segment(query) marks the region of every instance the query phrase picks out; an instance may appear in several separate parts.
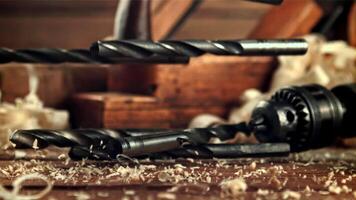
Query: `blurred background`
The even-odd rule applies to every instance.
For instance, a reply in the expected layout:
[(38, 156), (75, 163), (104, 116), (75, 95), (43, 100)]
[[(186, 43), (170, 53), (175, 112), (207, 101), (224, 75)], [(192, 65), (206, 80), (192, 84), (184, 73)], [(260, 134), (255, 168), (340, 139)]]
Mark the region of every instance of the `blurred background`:
[[(115, 14), (117, 9), (118, 0), (29, 0), (25, 1), (21, 0), (2, 0), (0, 3), (0, 23), (3, 28), (0, 31), (1, 40), (0, 45), (8, 48), (49, 47), (74, 48), (87, 48), (92, 42), (112, 35), (113, 31)], [(193, 1), (187, 0), (188, 3), (179, 3), (179, 0), (162, 0), (154, 0), (151, 2), (153, 38), (158, 39), (169, 36), (173, 39), (227, 39), (246, 38), (248, 35), (258, 23), (261, 17), (273, 6), (266, 4), (257, 3), (245, 1), (223, 0), (206, 0), (199, 2), (200, 5), (195, 8), (187, 19), (182, 22), (172, 33), (163, 33), (166, 21), (175, 19), (159, 17), (162, 15), (166, 15), (170, 12), (175, 12), (176, 6), (181, 6), (184, 10), (188, 10)]]

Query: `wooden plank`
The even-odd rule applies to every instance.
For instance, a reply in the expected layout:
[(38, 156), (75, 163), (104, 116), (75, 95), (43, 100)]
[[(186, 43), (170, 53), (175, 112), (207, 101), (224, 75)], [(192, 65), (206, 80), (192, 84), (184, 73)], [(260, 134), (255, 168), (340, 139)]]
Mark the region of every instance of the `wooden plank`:
[(112, 91), (118, 91), (128, 93), (151, 94), (163, 102), (168, 102), (172, 105), (181, 105), (185, 104), (194, 105), (200, 104), (207, 105), (215, 104), (216, 105), (227, 104), (238, 101), (239, 96), (245, 89), (253, 87), (262, 88), (271, 72), (274, 64), (272, 58), (264, 57), (227, 57), (205, 56), (197, 59), (192, 59), (189, 65), (168, 65), (163, 64), (152, 66), (136, 65), (135, 67), (122, 65), (110, 71), (109, 76), (109, 89)]
[(240, 1), (222, 0), (216, 1), (212, 0), (202, 1), (202, 3), (191, 16), (174, 35), (174, 38), (181, 39), (229, 39), (246, 38), (254, 27), (255, 27), (260, 19), (272, 6), (264, 4), (246, 1)]
[(256, 27), (252, 32), (249, 37), (252, 38), (284, 38), (302, 36), (306, 34), (310, 33), (311, 30), (322, 17), (322, 10), (317, 4), (314, 0), (285, 0), (282, 5), (272, 8), (262, 19)]
[(206, 113), (210, 113), (222, 116), (225, 114), (225, 105), (212, 105), (208, 106), (183, 104), (178, 106), (172, 106), (171, 104), (160, 101), (153, 97), (119, 94), (121, 93), (90, 93), (86, 94), (78, 94), (73, 100), (73, 105), (71, 108), (71, 114), (73, 121), (73, 125), (76, 127), (85, 127), (126, 128), (169, 128), (186, 127), (193, 117), (199, 114)]
[[(115, 161), (78, 161), (54, 160), (50, 161), (40, 158), (36, 160), (0, 160), (0, 185), (10, 186), (13, 180), (22, 174), (39, 173), (53, 181), (54, 186), (45, 199), (56, 199), (60, 196), (62, 200), (82, 198), (99, 199), (115, 199), (119, 198), (140, 199), (211, 199), (326, 199), (334, 200), (339, 199), (354, 199), (354, 192), (356, 188), (355, 170), (352, 164), (355, 160), (354, 149), (327, 149), (308, 152), (292, 156), (288, 158), (263, 158), (241, 159), (186, 159), (141, 161), (140, 165), (128, 165)], [(247, 186), (246, 191), (236, 192), (234, 196), (222, 189), (222, 182), (233, 179), (241, 179)], [(27, 192), (39, 192), (45, 184), (38, 180), (25, 181), (23, 195)], [(0, 154), (12, 154), (11, 149)]]
[(170, 1), (164, 0), (166, 1), (161, 1), (159, 6), (152, 8), (155, 8), (152, 17), (152, 36), (154, 40), (157, 40), (162, 39), (169, 34), (172, 29), (187, 12), (190, 9), (194, 2), (194, 0), (168, 0)]
[[(33, 65), (35, 73), (37, 74), (39, 82), (37, 94), (44, 103), (45, 106), (56, 107), (61, 107), (65, 106), (69, 97), (73, 94), (77, 92), (102, 91), (106, 90), (107, 69), (103, 67), (98, 67), (95, 65), (79, 65), (71, 64), (73, 65), (64, 64), (56, 65), (36, 64), (38, 65)], [(29, 93), (29, 74), (27, 70), (28, 64), (9, 63), (11, 64), (1, 65), (0, 70), (1, 79), (0, 83), (0, 87), (2, 94), (2, 100), (8, 102), (13, 102), (17, 98), (23, 98)]]

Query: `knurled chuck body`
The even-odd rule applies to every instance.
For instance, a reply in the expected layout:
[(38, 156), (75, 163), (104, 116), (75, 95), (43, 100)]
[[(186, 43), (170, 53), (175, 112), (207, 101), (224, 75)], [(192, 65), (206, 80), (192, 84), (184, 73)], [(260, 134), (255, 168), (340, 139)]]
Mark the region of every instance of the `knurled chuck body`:
[(251, 117), (250, 126), (259, 142), (285, 142), (289, 143), (291, 147), (291, 151), (296, 152), (312, 149), (319, 148), (330, 145), (339, 137), (349, 137), (356, 136), (356, 83), (353, 84), (341, 85), (331, 90), (329, 90), (322, 86), (315, 84), (311, 85), (286, 87), (279, 90), (272, 96), (270, 100), (260, 102), (254, 109)]

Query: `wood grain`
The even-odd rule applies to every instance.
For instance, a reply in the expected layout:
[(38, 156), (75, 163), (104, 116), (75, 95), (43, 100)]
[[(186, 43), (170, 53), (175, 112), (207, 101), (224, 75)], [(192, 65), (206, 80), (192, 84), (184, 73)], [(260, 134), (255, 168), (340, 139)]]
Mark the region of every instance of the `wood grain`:
[(348, 30), (348, 34), (349, 42), (352, 46), (356, 47), (356, 3), (354, 3), (350, 11), (348, 20), (349, 20)]
[[(140, 199), (173, 199), (179, 199), (183, 198), (190, 199), (267, 199), (354, 199), (354, 191), (356, 187), (353, 149), (341, 149), (330, 148), (299, 154), (295, 154), (287, 158), (218, 159), (187, 159), (142, 161), (139, 166), (125, 164), (115, 161), (81, 161), (49, 160), (40, 157), (35, 160), (30, 160), (25, 158), (18, 160), (0, 160), (0, 185), (10, 186), (13, 180), (23, 173), (27, 174), (33, 172), (42, 174), (54, 182), (54, 187), (44, 199), (76, 199), (80, 196), (92, 199), (115, 199), (119, 198)], [(231, 180), (236, 178), (243, 179), (247, 186), (247, 190), (231, 195), (226, 194), (220, 185), (227, 180)], [(44, 183), (38, 180), (33, 180), (25, 182), (23, 193), (41, 191)], [(173, 180), (162, 179), (162, 174), (168, 171)], [(339, 192), (331, 187), (331, 183), (340, 188)], [(0, 153), (0, 155), (12, 154), (12, 150)], [(301, 196), (299, 198), (293, 197), (297, 194)], [(295, 194), (288, 197), (291, 192)]]
[(154, 0), (156, 1), (152, 1), (153, 5), (152, 13), (154, 13), (152, 17), (152, 26), (153, 34), (152, 36), (154, 40), (157, 40), (165, 38), (175, 26), (179, 21), (186, 13), (194, 3), (194, 0), (168, 0), (170, 1), (164, 0)]
[(314, 0), (285, 0), (281, 6), (275, 7), (270, 10), (259, 22), (259, 23), (249, 36), (251, 38), (284, 38), (302, 36), (309, 33), (316, 24), (321, 18), (323, 14), (322, 10)]
[(163, 102), (154, 97), (133, 95), (116, 93), (84, 93), (75, 96), (73, 99), (73, 104), (71, 107), (71, 111), (73, 123), (76, 127), (89, 127), (96, 128), (100, 127), (113, 128), (172, 128), (185, 127), (189, 124), (190, 119), (199, 114), (208, 112), (222, 116), (225, 114), (225, 108), (221, 105), (206, 106), (188, 105), (172, 106), (171, 104)]
[[(39, 80), (39, 84), (37, 93), (42, 101), (43, 101), (45, 106), (56, 107), (64, 107), (72, 94), (79, 92), (100, 91), (106, 91), (107, 69), (104, 67), (98, 67), (95, 65), (70, 65), (66, 64), (54, 65), (38, 64), (33, 66)], [(2, 94), (2, 100), (8, 102), (13, 102), (17, 98), (23, 98), (29, 93), (29, 74), (27, 70), (28, 65), (11, 63), (11, 64), (2, 65), (0, 68), (0, 86)]]

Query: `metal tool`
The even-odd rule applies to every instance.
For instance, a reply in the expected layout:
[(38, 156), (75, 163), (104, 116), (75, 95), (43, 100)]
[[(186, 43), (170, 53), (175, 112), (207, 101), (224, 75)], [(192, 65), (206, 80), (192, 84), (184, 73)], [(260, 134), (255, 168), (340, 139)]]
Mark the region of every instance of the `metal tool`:
[(252, 118), (250, 122), (250, 126), (258, 140), (261, 142), (288, 142), (291, 146), (291, 151), (297, 152), (300, 151), (328, 146), (332, 144), (339, 137), (344, 138), (356, 136), (356, 128), (355, 124), (356, 114), (356, 84), (341, 85), (331, 90), (329, 90), (319, 85), (294, 86), (281, 89), (274, 94), (270, 100), (260, 102), (254, 110), (252, 114)]
[(0, 63), (16, 62), (35, 63), (61, 63), (65, 62), (84, 63), (106, 63), (111, 61), (103, 57), (96, 56), (92, 56), (88, 50), (82, 49), (75, 49), (69, 50), (56, 48), (56, 49), (45, 48), (33, 49), (24, 49), (14, 50), (6, 48), (0, 48)]
[[(186, 145), (172, 150), (160, 152), (159, 153), (143, 154), (152, 158), (159, 158), (161, 159), (167, 157), (172, 158), (232, 158), (255, 157), (277, 157), (288, 156), (290, 152), (290, 145), (286, 143), (264, 143), (260, 144), (210, 144), (190, 145)], [(79, 160), (85, 158), (97, 160), (107, 160), (113, 159), (105, 150), (99, 149), (91, 149), (87, 147), (81, 146), (75, 146), (70, 150), (69, 154), (72, 159)]]
[(113, 58), (107, 58), (105, 57), (92, 55), (89, 50), (83, 49), (75, 49), (69, 50), (56, 48), (52, 49), (48, 48), (30, 49), (24, 49), (14, 50), (6, 48), (0, 48), (0, 64), (3, 63), (15, 62), (24, 63), (54, 63), (52, 64), (69, 62), (74, 63), (96, 63), (103, 64), (126, 63), (188, 63), (189, 58), (183, 57), (152, 57), (148, 59), (141, 59), (122, 57), (117, 59)]
[(249, 133), (249, 130), (245, 122), (239, 124), (227, 125), (219, 125), (215, 127), (178, 130), (146, 130), (124, 129), (118, 130), (92, 129), (82, 129), (65, 131), (49, 130), (19, 130), (13, 133), (10, 139), (16, 146), (18, 148), (32, 148), (35, 141), (38, 148), (44, 148), (50, 145), (54, 145), (60, 147), (67, 147), (82, 146), (90, 149), (91, 150), (99, 150), (110, 155), (111, 158), (115, 158), (117, 154), (124, 154), (130, 156), (138, 156), (175, 149), (187, 144), (196, 145), (208, 143), (211, 138), (216, 137), (225, 140), (233, 138), (238, 131)]
[(285, 40), (212, 40), (214, 41), (206, 40), (185, 40), (179, 41), (175, 40), (154, 42), (155, 41), (131, 40), (99, 41), (93, 44), (91, 48), (91, 51), (94, 56), (101, 56), (111, 58), (127, 57), (140, 59), (154, 57), (154, 56), (165, 57), (197, 57), (207, 53), (217, 55), (242, 55), (246, 56), (251, 55), (263, 56), (280, 55), (300, 55), (306, 53), (308, 46), (307, 42), (303, 39), (287, 39)]

